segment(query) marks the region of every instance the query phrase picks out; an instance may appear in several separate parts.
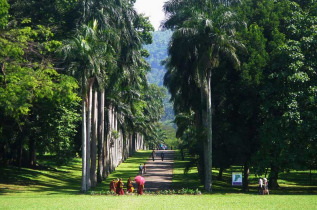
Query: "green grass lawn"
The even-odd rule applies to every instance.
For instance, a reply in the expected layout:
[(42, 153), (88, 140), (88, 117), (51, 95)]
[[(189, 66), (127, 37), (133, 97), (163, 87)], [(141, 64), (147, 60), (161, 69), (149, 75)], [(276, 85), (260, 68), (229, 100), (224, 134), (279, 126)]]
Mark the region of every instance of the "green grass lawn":
[[(75, 158), (70, 164), (61, 167), (54, 165), (50, 158), (40, 161), (42, 164), (51, 166), (49, 170), (35, 170), (24, 168), (19, 169), (15, 167), (0, 167), (0, 209), (304, 209), (317, 209), (317, 190), (316, 184), (317, 174), (314, 170), (313, 179), (314, 186), (309, 186), (307, 171), (292, 171), (289, 173), (281, 173), (279, 182), (282, 187), (280, 190), (271, 190), (271, 195), (267, 196), (256, 195), (257, 178), (252, 174), (250, 179), (251, 183), (251, 189), (249, 193), (242, 193), (240, 188), (231, 186), (231, 171), (241, 170), (241, 167), (234, 167), (225, 171), (222, 181), (216, 180), (217, 170), (213, 170), (214, 179), (213, 186), (213, 194), (193, 195), (148, 195), (140, 196), (132, 195), (120, 196), (90, 195), (90, 192), (86, 195), (80, 194), (81, 170), (81, 159)], [(138, 172), (138, 165), (145, 162), (149, 158), (151, 151), (138, 151), (135, 155), (124, 162), (101, 184), (91, 191), (108, 191), (109, 182), (114, 178), (123, 178), (125, 183), (129, 176), (134, 177)], [(184, 162), (181, 160), (179, 151), (176, 151), (173, 175), (173, 189), (179, 189), (183, 187), (193, 189), (204, 187), (199, 182), (196, 168), (194, 168), (187, 174), (183, 174), (185, 164), (190, 160), (187, 156)]]
[[(81, 158), (75, 158), (71, 163), (66, 166), (56, 166), (49, 156), (42, 160), (37, 161), (42, 165), (50, 166), (50, 169), (44, 170), (35, 170), (27, 168), (7, 167), (0, 167), (0, 195), (18, 194), (29, 195), (41, 194), (45, 195), (60, 194), (79, 194), (81, 186)], [(134, 153), (133, 157), (128, 158), (125, 162), (120, 164), (113, 173), (109, 175), (107, 179), (93, 190), (98, 191), (105, 190), (109, 190), (109, 184), (112, 179), (117, 178), (123, 178), (125, 183), (130, 175), (132, 179), (138, 174), (138, 167), (140, 163), (143, 164), (149, 157), (152, 151), (139, 151)]]
[(139, 165), (141, 164), (143, 165), (149, 158), (151, 153), (150, 149), (146, 151), (139, 151), (134, 154), (133, 157), (128, 158), (126, 161), (118, 166), (115, 171), (110, 174), (104, 182), (100, 184), (94, 189), (91, 190), (96, 191), (102, 191), (100, 190), (108, 191), (109, 189), (109, 185), (110, 183), (113, 179), (122, 178), (124, 183), (124, 190), (126, 187), (126, 183), (129, 177), (133, 180), (136, 175), (138, 175), (139, 169)]
[(31, 194), (75, 194), (79, 192), (81, 184), (81, 158), (74, 158), (71, 163), (66, 166), (55, 166), (53, 162), (49, 156), (44, 160), (39, 160), (40, 163), (44, 165), (50, 165), (51, 168), (46, 170), (36, 170), (27, 168), (9, 167), (0, 167), (0, 195), (11, 194), (24, 194), (22, 195)]
[[(310, 185), (309, 180), (309, 171), (292, 171), (279, 174), (279, 178), (278, 182), (281, 188), (276, 190), (270, 190), (270, 194), (317, 194), (317, 171), (313, 169), (312, 174), (312, 185)], [(190, 160), (190, 158), (187, 154), (184, 161), (181, 158), (180, 151), (176, 150), (175, 153), (175, 158), (173, 176), (173, 189), (179, 189), (184, 188), (195, 189), (197, 188), (203, 190), (203, 184), (201, 184), (199, 180), (197, 168), (195, 167), (191, 168), (187, 174), (184, 174), (184, 169), (186, 165)], [(231, 187), (232, 172), (239, 171), (243, 172), (243, 168), (240, 166), (234, 166), (223, 172), (223, 180), (218, 180), (217, 178), (219, 170), (215, 168), (213, 170), (213, 193), (242, 193), (241, 187)], [(256, 194), (258, 185), (258, 179), (251, 170), (250, 177), (250, 189), (248, 194)]]
[(0, 196), (0, 209), (193, 209), (275, 209), (316, 209), (317, 205), (317, 196), (311, 195), (278, 195), (262, 196), (242, 194), (217, 194), (213, 195), (202, 195), (198, 196), (182, 195), (165, 195), (127, 196), (101, 196), (79, 195), (60, 195), (42, 196), (38, 195), (29, 197), (17, 196)]

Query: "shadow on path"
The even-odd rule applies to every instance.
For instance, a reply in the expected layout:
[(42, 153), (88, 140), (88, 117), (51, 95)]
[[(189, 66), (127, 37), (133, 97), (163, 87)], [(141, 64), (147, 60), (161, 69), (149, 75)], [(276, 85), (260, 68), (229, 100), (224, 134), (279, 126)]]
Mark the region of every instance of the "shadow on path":
[[(170, 150), (157, 150), (154, 162), (151, 157), (146, 164), (146, 174), (143, 175), (146, 181), (145, 186), (145, 190), (148, 191), (164, 190), (171, 189), (172, 185), (173, 174), (174, 156), (174, 151)], [(164, 159), (162, 162), (161, 157), (161, 153), (164, 153)]]

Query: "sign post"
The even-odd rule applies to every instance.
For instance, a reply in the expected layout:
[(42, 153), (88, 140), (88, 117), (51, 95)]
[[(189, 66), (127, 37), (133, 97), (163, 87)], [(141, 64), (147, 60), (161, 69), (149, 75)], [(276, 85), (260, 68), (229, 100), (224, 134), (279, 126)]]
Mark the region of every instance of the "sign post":
[(242, 172), (232, 172), (232, 186), (242, 186)]

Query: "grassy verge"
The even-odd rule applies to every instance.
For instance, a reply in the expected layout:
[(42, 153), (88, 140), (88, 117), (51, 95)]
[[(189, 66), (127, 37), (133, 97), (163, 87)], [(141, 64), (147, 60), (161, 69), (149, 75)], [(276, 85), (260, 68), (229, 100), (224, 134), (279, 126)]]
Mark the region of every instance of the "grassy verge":
[[(278, 182), (281, 188), (276, 190), (270, 190), (271, 195), (272, 194), (317, 194), (317, 171), (315, 170), (312, 171), (312, 182), (310, 183), (309, 175), (309, 171), (299, 171), (291, 170), (293, 171), (280, 173)], [(177, 189), (186, 188), (195, 189), (197, 188), (201, 190), (203, 189), (203, 185), (199, 181), (198, 172), (196, 167), (191, 168), (191, 170), (186, 174), (184, 174), (184, 170), (188, 162), (190, 162), (190, 157), (186, 154), (184, 162), (181, 159), (180, 151), (175, 151), (175, 158), (173, 174), (173, 189)], [(232, 172), (241, 171), (242, 173), (243, 169), (241, 166), (233, 166), (223, 172), (223, 176), (221, 180), (218, 179), (219, 170), (213, 167), (213, 193), (242, 193), (241, 187), (235, 187), (231, 186)], [(257, 194), (258, 181), (259, 177), (255, 176), (251, 169), (249, 182), (250, 186), (249, 194)]]
[[(49, 169), (43, 170), (36, 170), (27, 168), (9, 167), (0, 167), (0, 195), (13, 195), (20, 194), (33, 196), (39, 194), (43, 195), (64, 194), (77, 194), (80, 192), (81, 184), (81, 171), (82, 167), (80, 158), (75, 158), (66, 166), (56, 166), (50, 157), (46, 157), (38, 162), (42, 165), (50, 166)], [(134, 177), (138, 172), (138, 167), (140, 163), (144, 163), (149, 158), (151, 151), (139, 151), (135, 152), (134, 156), (127, 159), (124, 163), (120, 164), (112, 174), (102, 183), (92, 190), (108, 190), (110, 181), (115, 178), (123, 178), (125, 183), (128, 177)]]
[(105, 196), (73, 195), (63, 196), (59, 195), (47, 196), (19, 197), (9, 196), (0, 196), (0, 209), (132, 209), (213, 209), (316, 209), (317, 203), (317, 195), (277, 195), (263, 196), (240, 194), (216, 194), (212, 195), (193, 196), (187, 195), (182, 196), (174, 195), (146, 196)]
[[(134, 196), (104, 196), (78, 195), (81, 179), (81, 159), (75, 159), (67, 166), (60, 167), (54, 166), (55, 170), (35, 170), (23, 168), (19, 169), (14, 167), (4, 168), (0, 168), (0, 202), (0, 209), (304, 209), (316, 209), (317, 203), (316, 186), (308, 186), (307, 171), (284, 173), (280, 174), (280, 183), (283, 189), (278, 191), (271, 191), (271, 196), (262, 196), (256, 195), (256, 186), (257, 178), (252, 174), (250, 179), (251, 183), (251, 192), (248, 194), (242, 194), (240, 188), (232, 188), (230, 184), (231, 180), (231, 171), (241, 170), (241, 167), (234, 167), (225, 171), (222, 182), (214, 177), (213, 187), (215, 193), (195, 196), (191, 195), (156, 195)], [(138, 172), (138, 165), (145, 162), (148, 158), (151, 151), (140, 151), (120, 165), (108, 178), (105, 182), (99, 185), (94, 189), (95, 191), (108, 190), (109, 182), (114, 178), (120, 177), (125, 181), (129, 176), (134, 177)], [(187, 162), (190, 161), (189, 157), (182, 161), (178, 150), (176, 151), (174, 167), (173, 184), (173, 189), (186, 188), (202, 188), (197, 175), (197, 170), (194, 168), (187, 174), (182, 173)], [(316, 184), (316, 171), (314, 171), (313, 178), (313, 184)], [(50, 165), (50, 160), (46, 158), (46, 165)], [(215, 176), (219, 173), (214, 169), (213, 171)], [(307, 195), (309, 192), (316, 195)], [(282, 194), (293, 194), (291, 195), (280, 195)]]
[(0, 195), (11, 194), (26, 194), (24, 193), (33, 194), (76, 194), (80, 191), (81, 175), (81, 158), (74, 158), (71, 163), (66, 166), (54, 166), (54, 162), (51, 161), (50, 157), (45, 158), (47, 159), (38, 161), (44, 165), (49, 165), (52, 167), (50, 169), (42, 170), (36, 170), (27, 168), (9, 167), (0, 167)]
[(197, 168), (191, 168), (188, 173), (184, 174), (184, 170), (186, 166), (190, 161), (190, 156), (186, 155), (184, 160), (182, 160), (180, 151), (176, 149), (174, 159), (173, 178), (172, 188), (177, 190), (180, 189), (185, 188), (194, 189), (198, 188), (202, 190), (203, 186), (200, 182), (198, 174)]
[(129, 157), (125, 162), (120, 164), (113, 173), (108, 176), (106, 180), (99, 184), (96, 188), (92, 189), (94, 191), (102, 191), (100, 190), (108, 191), (109, 189), (109, 185), (110, 183), (113, 179), (122, 178), (124, 183), (124, 190), (126, 187), (127, 178), (131, 177), (132, 181), (137, 174), (138, 174), (139, 170), (139, 164), (143, 164), (144, 163), (148, 160), (151, 153), (151, 152), (152, 151), (149, 150), (145, 151), (139, 151), (134, 153), (133, 157)]

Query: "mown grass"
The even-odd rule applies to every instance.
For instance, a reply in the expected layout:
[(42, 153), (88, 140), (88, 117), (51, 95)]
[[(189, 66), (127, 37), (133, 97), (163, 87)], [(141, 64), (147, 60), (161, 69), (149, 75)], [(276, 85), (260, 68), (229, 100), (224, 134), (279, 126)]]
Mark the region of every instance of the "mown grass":
[(50, 165), (49, 169), (42, 170), (38, 170), (26, 168), (20, 168), (11, 166), (9, 167), (0, 167), (0, 195), (9, 194), (19, 194), (23, 193), (34, 194), (74, 194), (78, 193), (80, 189), (81, 177), (81, 158), (74, 158), (67, 166), (63, 166), (57, 167), (51, 160), (49, 156), (44, 160), (39, 160), (40, 163), (44, 165)]
[[(217, 172), (214, 168), (213, 194), (193, 195), (154, 195), (134, 196), (130, 195), (122, 196), (111, 196), (83, 194), (79, 194), (81, 178), (81, 160), (76, 158), (69, 165), (60, 167), (54, 166), (49, 159), (44, 160), (46, 165), (51, 164), (56, 170), (51, 169), (47, 170), (35, 170), (23, 168), (19, 169), (14, 167), (0, 168), (0, 209), (316, 209), (317, 204), (316, 177), (316, 171), (314, 171), (313, 178), (313, 184), (316, 186), (309, 186), (308, 176), (307, 171), (301, 172), (293, 171), (289, 173), (280, 173), (280, 179), (281, 190), (271, 191), (271, 195), (267, 196), (259, 196), (256, 192), (257, 179), (252, 173), (251, 178), (251, 191), (243, 194), (240, 188), (233, 188), (231, 185), (231, 171), (241, 170), (241, 167), (234, 167), (226, 171), (223, 176), (223, 181), (216, 180)], [(138, 172), (138, 165), (145, 162), (150, 155), (151, 151), (140, 151), (120, 165), (108, 178), (105, 182), (97, 186), (93, 191), (109, 190), (109, 181), (115, 178), (123, 178), (125, 183), (129, 176), (134, 177)], [(179, 151), (176, 151), (174, 167), (174, 173), (173, 188), (175, 189), (184, 187), (194, 189), (203, 187), (199, 181), (196, 168), (194, 168), (187, 174), (182, 174), (186, 163), (191, 159), (187, 156), (184, 162), (180, 157)]]
[(130, 176), (133, 181), (136, 175), (138, 175), (139, 169), (139, 165), (141, 164), (143, 165), (149, 158), (151, 153), (150, 149), (146, 151), (139, 151), (134, 153), (133, 157), (128, 158), (125, 162), (120, 164), (116, 169), (116, 170), (109, 175), (106, 180), (99, 184), (98, 184), (96, 188), (92, 189), (94, 191), (99, 191), (103, 190), (106, 191), (110, 190), (109, 187), (110, 182), (114, 179), (121, 178), (123, 179), (124, 185), (124, 189), (126, 188), (126, 184), (127, 180)]
[[(42, 170), (37, 170), (26, 168), (20, 168), (11, 166), (9, 167), (0, 167), (0, 195), (18, 194), (29, 195), (33, 195), (40, 194), (44, 195), (61, 194), (79, 194), (81, 186), (81, 171), (82, 167), (80, 158), (75, 158), (66, 166), (57, 166), (49, 155), (44, 158), (37, 161), (42, 165), (49, 166), (48, 169)], [(125, 182), (129, 176), (133, 177), (137, 175), (138, 171), (138, 167), (140, 163), (143, 164), (149, 158), (151, 151), (139, 151), (134, 153), (133, 157), (128, 158), (125, 162), (120, 164), (113, 173), (109, 175), (107, 179), (93, 190), (109, 190), (109, 184), (112, 179), (117, 178), (123, 178)]]
[(214, 209), (316, 209), (317, 203), (317, 195), (276, 195), (264, 196), (241, 194), (216, 194), (212, 195), (207, 195), (194, 196), (188, 195), (164, 195), (154, 196), (150, 195), (144, 196), (107, 196), (71, 195), (63, 196), (59, 195), (23, 197), (19, 196), (0, 196), (0, 209), (132, 209)]
[[(280, 189), (270, 190), (270, 194), (317, 194), (317, 170), (312, 170), (312, 181), (310, 186), (309, 171), (294, 171), (280, 173), (278, 182), (280, 186)], [(176, 150), (175, 153), (175, 158), (173, 176), (173, 189), (179, 189), (184, 188), (195, 189), (197, 188), (203, 190), (203, 184), (199, 180), (198, 172), (196, 167), (191, 168), (187, 174), (184, 174), (184, 170), (187, 163), (190, 162), (190, 157), (186, 154), (184, 162), (181, 158), (180, 151)], [(242, 191), (241, 187), (235, 187), (231, 186), (232, 172), (241, 171), (242, 173), (243, 169), (241, 166), (234, 166), (224, 171), (223, 174), (222, 180), (218, 180), (219, 169), (213, 168), (213, 193), (241, 193)], [(250, 190), (246, 193), (251, 194), (257, 194), (258, 181), (259, 177), (255, 176), (251, 169), (250, 178)]]

